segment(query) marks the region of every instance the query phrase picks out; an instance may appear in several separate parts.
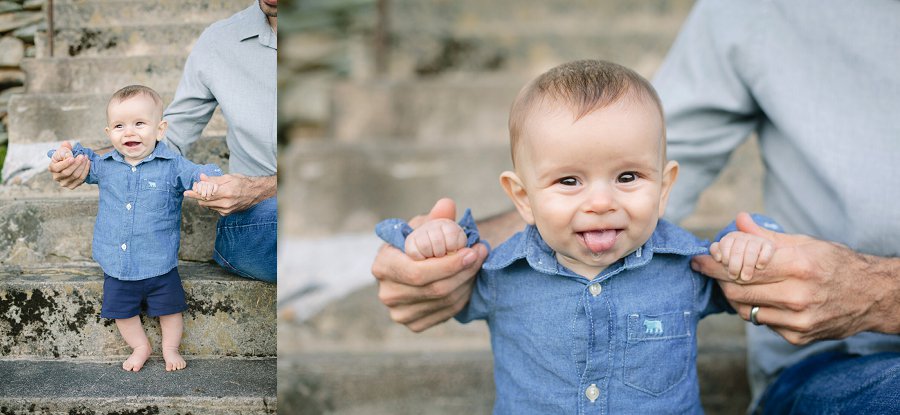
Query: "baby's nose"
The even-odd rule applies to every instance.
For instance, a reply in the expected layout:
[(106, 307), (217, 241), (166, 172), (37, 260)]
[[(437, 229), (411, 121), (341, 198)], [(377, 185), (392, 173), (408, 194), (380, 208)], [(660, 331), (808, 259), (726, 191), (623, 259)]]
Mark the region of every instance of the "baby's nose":
[(587, 212), (598, 213), (605, 213), (615, 209), (615, 198), (609, 186), (600, 185), (596, 185), (591, 188), (585, 201), (585, 209)]

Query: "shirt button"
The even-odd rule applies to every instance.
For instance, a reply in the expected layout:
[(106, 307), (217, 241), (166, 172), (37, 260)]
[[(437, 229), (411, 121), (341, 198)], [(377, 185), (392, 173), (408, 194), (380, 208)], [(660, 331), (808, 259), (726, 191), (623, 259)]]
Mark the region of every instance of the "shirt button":
[(124, 252), (125, 251), (127, 247), (126, 244), (123, 243), (121, 246), (121, 248)]
[(593, 403), (598, 398), (600, 394), (600, 390), (599, 389), (595, 384), (591, 384), (586, 390), (585, 393), (586, 397)]
[(597, 296), (602, 292), (602, 288), (600, 284), (598, 283), (594, 283), (589, 286), (589, 290), (592, 295), (592, 296), (596, 297)]
[(135, 166), (132, 166), (131, 169), (132, 172), (136, 172), (136, 170), (137, 170)]
[(126, 203), (126, 208), (127, 210), (131, 210), (132, 206), (132, 204), (128, 203), (127, 205)]

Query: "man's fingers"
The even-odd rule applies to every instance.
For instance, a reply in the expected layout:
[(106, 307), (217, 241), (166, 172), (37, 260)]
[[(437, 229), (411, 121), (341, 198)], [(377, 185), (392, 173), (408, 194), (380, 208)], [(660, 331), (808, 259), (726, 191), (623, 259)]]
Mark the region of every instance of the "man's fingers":
[[(436, 282), (434, 287), (430, 287), (431, 291), (445, 293), (445, 294), (437, 298), (408, 303), (389, 307), (390, 315), (395, 322), (406, 325), (412, 331), (419, 332), (445, 321), (457, 314), (468, 302), (474, 283), (474, 279), (468, 280), (464, 279), (456, 280), (459, 276), (452, 279), (444, 280)], [(397, 286), (391, 286), (389, 282), (384, 282), (379, 285), (379, 297), (383, 300), (392, 294), (384, 292), (400, 288)]]
[(74, 158), (70, 158), (56, 159), (58, 152), (54, 153), (53, 157), (49, 166), (50, 173), (57, 174), (62, 173), (64, 170), (69, 168), (78, 161)]
[(467, 271), (466, 275), (471, 278), (475, 274), (487, 255), (487, 250), (483, 244), (477, 244), (471, 248), (465, 248), (453, 254), (440, 258), (430, 258), (426, 261), (414, 261), (401, 251), (385, 243), (380, 250), (373, 264), (372, 272), (377, 280), (394, 282), (415, 287), (423, 287), (436, 281), (449, 278), (463, 271)]
[(692, 269), (705, 275), (718, 280), (728, 282), (732, 281), (725, 267), (709, 255), (699, 255), (692, 258), (691, 263)]

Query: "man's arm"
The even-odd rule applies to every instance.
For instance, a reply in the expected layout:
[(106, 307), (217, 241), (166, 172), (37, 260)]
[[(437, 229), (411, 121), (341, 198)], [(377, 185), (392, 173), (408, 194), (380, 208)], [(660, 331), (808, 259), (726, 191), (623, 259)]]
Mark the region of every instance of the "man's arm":
[[(379, 283), (379, 299), (388, 307), (392, 320), (407, 326), (412, 331), (419, 332), (450, 319), (465, 307), (471, 295), (477, 273), (488, 254), (487, 249), (482, 243), (439, 258), (432, 258), (417, 262), (399, 250), (385, 244), (380, 250), (372, 266), (372, 272)], [(514, 210), (478, 223), (480, 236), (491, 244), (499, 244), (525, 225)], [(427, 216), (415, 218), (409, 222), (414, 228), (428, 219), (444, 218), (455, 220), (455, 203), (449, 199), (440, 199)]]
[(698, 271), (717, 279), (724, 293), (741, 316), (748, 320), (751, 307), (759, 305), (757, 320), (773, 329), (794, 345), (799, 345), (818, 340), (843, 338), (865, 331), (872, 331), (895, 334), (900, 332), (900, 259), (860, 254), (841, 244), (820, 240), (803, 235), (774, 233), (738, 217), (738, 229), (744, 232), (759, 235), (775, 242), (775, 252), (770, 263), (760, 270), (756, 270), (751, 281), (745, 284), (728, 276), (728, 269), (708, 256), (695, 257), (692, 266)]
[(190, 145), (198, 139), (211, 118), (218, 103), (215, 97), (203, 80), (203, 72), (210, 59), (206, 57), (209, 51), (207, 32), (203, 32), (186, 60), (184, 69), (173, 99), (163, 114), (163, 118), (167, 121), (168, 125), (165, 138), (168, 145), (178, 153), (185, 155)]
[(184, 193), (184, 197), (196, 198), (201, 206), (217, 211), (220, 215), (225, 216), (235, 212), (243, 211), (277, 194), (277, 176), (271, 176), (251, 177), (238, 174), (229, 174), (212, 177), (202, 174), (200, 180), (214, 183), (218, 186), (216, 194), (205, 199), (199, 193), (189, 190)]

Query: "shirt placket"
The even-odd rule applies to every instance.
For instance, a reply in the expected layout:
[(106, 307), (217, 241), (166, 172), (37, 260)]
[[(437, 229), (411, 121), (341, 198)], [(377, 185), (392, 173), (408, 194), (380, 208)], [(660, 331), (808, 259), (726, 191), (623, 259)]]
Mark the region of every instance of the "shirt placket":
[(136, 215), (135, 214), (135, 205), (140, 186), (140, 173), (141, 169), (137, 166), (129, 166), (130, 173), (126, 175), (128, 179), (125, 206), (125, 217), (122, 221), (123, 225), (123, 239), (120, 246), (121, 252), (122, 275), (131, 275), (133, 270), (131, 266), (130, 254), (133, 247), (131, 245)]
[(609, 328), (611, 323), (609, 309), (609, 304), (604, 285), (599, 281), (590, 281), (582, 291), (582, 299), (586, 316), (588, 333), (587, 334), (588, 344), (586, 350), (585, 369), (583, 373), (579, 387), (579, 414), (608, 414), (608, 388), (610, 376), (610, 355), (611, 349)]

